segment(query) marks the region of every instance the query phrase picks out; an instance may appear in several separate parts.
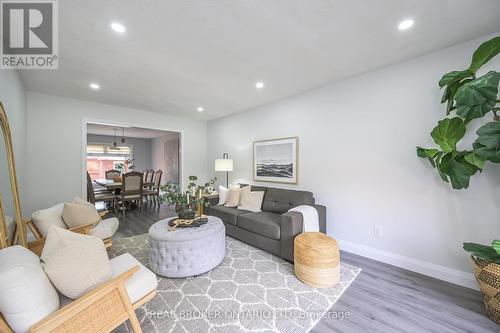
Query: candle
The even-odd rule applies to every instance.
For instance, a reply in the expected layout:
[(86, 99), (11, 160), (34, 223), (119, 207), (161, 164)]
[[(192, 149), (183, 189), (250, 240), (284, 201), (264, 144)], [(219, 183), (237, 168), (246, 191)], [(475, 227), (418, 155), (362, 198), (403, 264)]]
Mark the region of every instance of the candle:
[(202, 195), (202, 189), (200, 189), (199, 192), (199, 198), (201, 201)]
[(189, 193), (186, 193), (187, 201), (188, 206), (189, 204)]

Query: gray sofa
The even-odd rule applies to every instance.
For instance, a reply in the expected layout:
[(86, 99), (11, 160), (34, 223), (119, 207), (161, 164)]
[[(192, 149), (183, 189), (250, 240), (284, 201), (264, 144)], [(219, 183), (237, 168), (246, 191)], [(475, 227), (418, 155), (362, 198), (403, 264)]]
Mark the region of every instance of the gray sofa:
[(319, 217), (320, 231), (326, 234), (326, 206), (315, 205), (315, 200), (312, 193), (307, 191), (300, 191), (258, 186), (252, 186), (252, 191), (265, 191), (262, 207), (262, 212), (254, 212), (221, 206), (217, 206), (218, 201), (218, 197), (211, 198), (211, 206), (206, 211), (207, 215), (212, 215), (218, 217), (223, 221), (226, 228), (226, 234), (232, 237), (281, 257), (288, 261), (293, 262), (294, 244), (294, 240), (295, 236), (301, 233), (303, 225), (302, 214), (295, 212), (288, 212), (289, 209), (301, 205), (309, 205), (315, 207), (318, 212)]

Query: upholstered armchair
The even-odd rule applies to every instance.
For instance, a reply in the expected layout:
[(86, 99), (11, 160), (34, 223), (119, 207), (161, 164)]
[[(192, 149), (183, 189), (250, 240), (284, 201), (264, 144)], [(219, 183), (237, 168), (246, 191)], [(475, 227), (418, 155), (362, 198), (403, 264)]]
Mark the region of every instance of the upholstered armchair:
[[(68, 228), (62, 217), (64, 207), (64, 203), (60, 203), (52, 207), (34, 212), (30, 221), (25, 221), (33, 234), (36, 240), (40, 240), (47, 236), (50, 226), (53, 225), (79, 233), (84, 234), (92, 235), (102, 239), (107, 249), (110, 248), (112, 244), (112, 237), (118, 229), (119, 223), (118, 219), (114, 217), (91, 223), (73, 228)], [(102, 212), (98, 214), (102, 217), (108, 212)]]

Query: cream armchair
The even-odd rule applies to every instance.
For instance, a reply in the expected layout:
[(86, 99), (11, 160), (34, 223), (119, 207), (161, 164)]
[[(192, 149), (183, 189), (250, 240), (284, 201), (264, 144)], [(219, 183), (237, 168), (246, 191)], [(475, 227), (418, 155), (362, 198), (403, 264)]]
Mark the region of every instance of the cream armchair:
[(60, 295), (57, 302), (57, 292), (47, 279), (40, 262), (34, 254), (27, 249), (17, 245), (0, 250), (0, 310), (0, 332), (4, 333), (23, 332), (41, 333), (58, 332), (70, 333), (79, 332), (110, 332), (128, 319), (134, 333), (142, 333), (139, 321), (134, 310), (146, 303), (156, 295), (157, 281), (156, 275), (144, 266), (128, 253), (123, 254), (110, 260), (112, 268), (112, 278), (74, 301)]
[[(26, 221), (27, 226), (33, 234), (36, 240), (42, 240), (47, 234), (50, 226), (54, 225), (65, 229), (69, 229), (62, 219), (64, 204), (63, 202), (52, 207), (34, 212), (32, 216), (31, 220)], [(96, 223), (93, 223), (72, 228), (69, 230), (79, 233), (86, 234), (95, 236), (103, 240), (106, 248), (110, 248), (112, 244), (112, 237), (116, 232), (120, 223), (117, 218), (113, 217), (113, 218), (104, 219)], [(98, 213), (101, 217), (105, 216), (107, 212)]]

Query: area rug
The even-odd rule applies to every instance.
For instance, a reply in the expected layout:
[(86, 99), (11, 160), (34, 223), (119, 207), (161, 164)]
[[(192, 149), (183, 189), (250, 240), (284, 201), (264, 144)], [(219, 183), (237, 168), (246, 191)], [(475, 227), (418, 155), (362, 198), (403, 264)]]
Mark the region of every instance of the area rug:
[[(230, 237), (226, 237), (226, 255), (222, 263), (211, 271), (196, 277), (173, 279), (158, 276), (158, 294), (149, 302), (137, 310), (138, 317), (144, 332), (222, 332), (226, 333), (241, 332), (308, 332), (327, 312), (349, 286), (362, 269), (344, 263), (340, 264), (340, 283), (333, 288), (323, 289), (312, 288), (299, 281), (294, 274), (293, 265), (277, 257)], [(114, 257), (126, 252), (130, 253), (142, 263), (148, 267), (148, 253), (149, 247), (147, 234), (115, 240), (109, 255)], [(115, 332), (131, 332), (128, 322), (116, 328)]]

